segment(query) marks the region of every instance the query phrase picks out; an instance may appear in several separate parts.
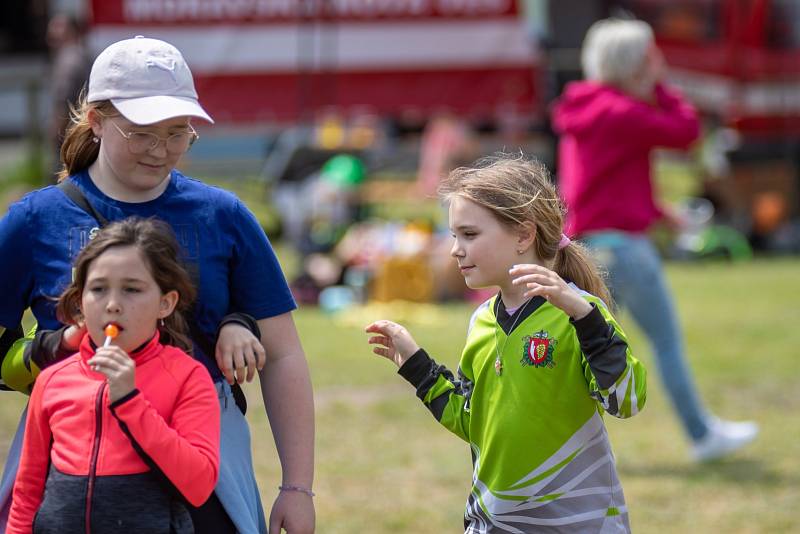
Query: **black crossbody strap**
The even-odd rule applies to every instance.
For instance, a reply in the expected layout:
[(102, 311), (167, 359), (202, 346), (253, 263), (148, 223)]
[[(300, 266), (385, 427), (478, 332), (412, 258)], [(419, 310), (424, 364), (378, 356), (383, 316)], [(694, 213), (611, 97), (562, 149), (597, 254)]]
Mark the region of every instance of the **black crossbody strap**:
[(104, 217), (91, 205), (82, 192), (72, 181), (65, 179), (56, 186), (74, 203), (97, 221), (102, 228), (108, 224), (108, 220)]

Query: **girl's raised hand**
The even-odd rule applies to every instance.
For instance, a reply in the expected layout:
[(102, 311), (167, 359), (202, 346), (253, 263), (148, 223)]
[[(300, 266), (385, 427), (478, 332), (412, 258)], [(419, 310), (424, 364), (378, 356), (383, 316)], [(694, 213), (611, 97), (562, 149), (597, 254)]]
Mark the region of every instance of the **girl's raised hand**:
[(379, 334), (369, 338), (368, 344), (378, 346), (373, 347), (373, 352), (394, 362), (400, 368), (404, 362), (420, 349), (406, 328), (396, 323), (386, 320), (379, 320), (368, 325), (365, 329), (365, 332)]
[(509, 270), (513, 285), (523, 285), (526, 289), (523, 296), (529, 298), (536, 296), (540, 296), (546, 299), (553, 305), (561, 309), (575, 320), (585, 317), (592, 310), (591, 305), (576, 291), (571, 287), (555, 272), (542, 266), (534, 264), (520, 264), (513, 267)]
[(112, 403), (129, 394), (135, 387), (135, 363), (124, 350), (114, 344), (107, 347), (99, 347), (93, 357), (87, 361), (94, 371), (101, 373), (106, 376), (107, 381), (109, 388), (109, 398)]

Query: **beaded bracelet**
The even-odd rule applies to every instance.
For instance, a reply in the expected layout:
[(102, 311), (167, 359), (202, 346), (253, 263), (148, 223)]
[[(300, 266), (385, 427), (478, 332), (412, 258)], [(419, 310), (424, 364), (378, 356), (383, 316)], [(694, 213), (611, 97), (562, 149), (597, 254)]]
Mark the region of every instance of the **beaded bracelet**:
[(315, 497), (315, 493), (311, 490), (306, 488), (292, 485), (281, 485), (277, 488), (282, 491), (295, 491), (303, 493), (311, 497)]

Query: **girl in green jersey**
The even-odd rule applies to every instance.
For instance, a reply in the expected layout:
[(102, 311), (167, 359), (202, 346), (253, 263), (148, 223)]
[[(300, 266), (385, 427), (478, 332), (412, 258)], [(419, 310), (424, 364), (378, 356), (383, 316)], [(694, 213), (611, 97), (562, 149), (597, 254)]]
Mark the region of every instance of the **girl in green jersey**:
[(473, 461), (473, 482), (465, 513), (465, 531), (471, 534), (501, 532), (629, 532), (628, 513), (601, 413), (606, 412), (622, 419), (641, 411), (646, 399), (646, 373), (642, 366), (632, 355), (625, 335), (607, 309), (608, 292), (595, 267), (582, 248), (562, 233), (564, 210), (543, 164), (520, 157), (501, 154), (479, 161), (474, 167), (455, 169), (440, 187), (440, 194), (449, 204), (449, 226), (455, 239), (451, 252), (469, 288), (499, 287), (500, 292), (481, 305), (473, 315), (456, 377), (429, 357), (403, 326), (382, 319), (367, 326), (374, 352), (396, 363), (400, 374), (417, 388), (417, 395), (442, 425), (470, 444)]

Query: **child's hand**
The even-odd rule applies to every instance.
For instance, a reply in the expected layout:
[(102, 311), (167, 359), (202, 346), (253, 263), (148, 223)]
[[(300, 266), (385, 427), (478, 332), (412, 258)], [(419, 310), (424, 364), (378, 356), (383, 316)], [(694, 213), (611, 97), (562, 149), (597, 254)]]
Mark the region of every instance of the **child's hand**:
[(105, 375), (109, 386), (109, 398), (112, 403), (130, 393), (135, 387), (135, 364), (125, 351), (115, 345), (111, 345), (107, 347), (99, 347), (93, 357), (87, 361), (94, 371), (101, 373)]
[(529, 298), (536, 296), (541, 296), (548, 300), (551, 304), (561, 309), (575, 320), (585, 317), (592, 310), (591, 305), (577, 292), (572, 288), (556, 273), (544, 267), (534, 264), (520, 264), (513, 267), (509, 270), (513, 285), (524, 285), (527, 289), (523, 296)]
[(404, 327), (396, 323), (385, 320), (379, 320), (367, 326), (365, 330), (367, 332), (380, 334), (369, 338), (368, 343), (372, 345), (383, 345), (381, 346), (373, 347), (373, 352), (394, 362), (400, 368), (404, 362), (420, 349), (410, 334)]
[(266, 352), (260, 340), (247, 328), (237, 323), (231, 322), (223, 326), (220, 330), (216, 346), (216, 360), (219, 367), (229, 384), (248, 382), (252, 381), (256, 371), (260, 371), (264, 367), (266, 360)]
[(60, 348), (67, 351), (74, 352), (78, 351), (82, 339), (87, 330), (84, 324), (78, 325), (71, 325), (63, 332), (60, 344)]

